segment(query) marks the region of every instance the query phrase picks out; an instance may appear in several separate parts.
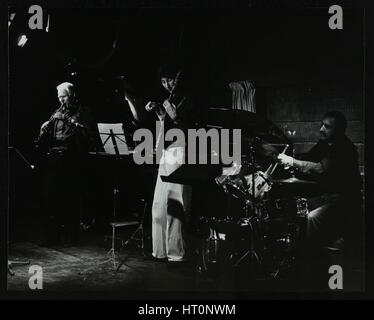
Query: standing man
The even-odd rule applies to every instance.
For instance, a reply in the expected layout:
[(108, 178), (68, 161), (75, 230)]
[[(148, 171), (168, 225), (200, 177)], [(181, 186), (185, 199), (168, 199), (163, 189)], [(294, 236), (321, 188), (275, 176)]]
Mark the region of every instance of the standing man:
[[(152, 210), (152, 241), (153, 249), (152, 256), (156, 259), (167, 260), (170, 262), (179, 262), (184, 260), (186, 252), (185, 235), (185, 225), (186, 217), (190, 214), (191, 198), (191, 186), (173, 183), (163, 182), (160, 176), (167, 176), (176, 170), (184, 161), (186, 147), (185, 143), (181, 141), (169, 142), (165, 141), (161, 156), (155, 189)], [(181, 82), (183, 75), (181, 69), (175, 65), (165, 65), (160, 68), (159, 73), (161, 84), (168, 94), (168, 96), (162, 103), (148, 102), (145, 108), (148, 111), (155, 111), (159, 120), (165, 131), (174, 128), (180, 129), (186, 133), (188, 128), (194, 125), (194, 112), (192, 99)], [(156, 143), (156, 148), (160, 146)]]
[(68, 82), (57, 85), (57, 97), (61, 105), (41, 127), (37, 145), (40, 151), (46, 154), (43, 184), (43, 201), (45, 216), (44, 245), (61, 244), (67, 245), (76, 243), (79, 235), (79, 230), (81, 199), (83, 184), (82, 164), (85, 156), (89, 150), (94, 148), (93, 121), (87, 108), (83, 107), (77, 98), (74, 85)]
[[(296, 159), (283, 154), (278, 155), (279, 162), (285, 166), (291, 166), (300, 172), (314, 179), (320, 183), (322, 195), (319, 198), (319, 205), (316, 209), (311, 211), (308, 216), (307, 229), (307, 242), (313, 246), (317, 244), (326, 245), (340, 237), (345, 237), (349, 239), (352, 245), (353, 240), (358, 238), (361, 209), (361, 181), (358, 166), (358, 154), (355, 146), (345, 134), (347, 123), (345, 116), (341, 112), (335, 111), (330, 111), (325, 114), (323, 118), (320, 130), (320, 139), (316, 145), (308, 152), (302, 160)], [(358, 226), (356, 231), (354, 226)]]

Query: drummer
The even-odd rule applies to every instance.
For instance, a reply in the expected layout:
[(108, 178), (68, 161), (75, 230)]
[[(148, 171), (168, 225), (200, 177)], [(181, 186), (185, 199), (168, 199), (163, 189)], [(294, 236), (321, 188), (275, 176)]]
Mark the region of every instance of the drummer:
[(345, 134), (347, 123), (345, 116), (341, 112), (335, 111), (330, 111), (325, 114), (322, 121), (320, 129), (320, 138), (316, 145), (307, 153), (298, 159), (292, 157), (284, 154), (278, 154), (278, 161), (286, 167), (293, 167), (298, 171), (320, 182), (322, 194), (319, 198), (319, 206), (309, 213), (307, 227), (307, 240), (309, 244), (316, 244), (327, 245), (333, 243), (341, 245), (344, 239), (355, 239), (359, 234), (351, 228), (354, 224), (358, 226), (361, 200), (361, 184), (358, 166), (358, 154), (355, 146)]

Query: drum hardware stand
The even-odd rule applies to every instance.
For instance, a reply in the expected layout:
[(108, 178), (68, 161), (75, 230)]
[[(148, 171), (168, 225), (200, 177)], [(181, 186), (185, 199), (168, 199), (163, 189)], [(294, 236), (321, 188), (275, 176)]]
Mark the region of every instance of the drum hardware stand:
[(289, 258), (292, 258), (287, 255), (285, 255), (285, 256), (280, 263), (279, 266), (275, 272), (271, 273), (271, 277), (275, 280), (279, 280), (281, 279), (279, 275), (279, 274)]
[[(20, 266), (29, 265), (30, 263), (30, 261), (12, 261), (8, 260), (7, 263), (7, 269), (8, 273), (10, 276), (14, 276), (15, 274), (12, 269), (13, 266)], [(36, 167), (30, 163), (25, 157), (16, 147), (12, 146), (8, 146), (8, 150), (14, 150), (19, 156), (23, 161), (23, 162), (27, 164), (30, 169), (32, 170)]]
[[(290, 253), (285, 253), (285, 254), (278, 267), (276, 271), (271, 274), (274, 279), (279, 279), (279, 274), (284, 266), (287, 262), (287, 261), (293, 257), (292, 252), (288, 252)], [(290, 171), (291, 177), (295, 178), (295, 171), (293, 167), (288, 167), (289, 171)], [(283, 155), (289, 147), (288, 143), (282, 152)], [(276, 164), (273, 168), (270, 174), (272, 174), (274, 171), (278, 163), (276, 163)], [(295, 151), (293, 148), (292, 152), (293, 154), (292, 153), (293, 159), (295, 156)]]
[[(255, 241), (254, 231), (253, 226), (250, 220), (249, 224), (251, 228), (251, 234), (254, 235), (250, 238), (251, 240), (251, 245), (250, 249), (245, 252), (234, 265), (236, 268), (249, 254), (250, 256), (251, 269), (253, 270), (254, 264), (253, 266), (254, 261), (252, 258), (253, 255), (256, 259), (257, 263), (261, 266), (262, 262), (256, 250), (254, 241)], [(254, 213), (255, 220), (256, 218), (258, 223), (260, 218), (258, 213), (258, 209), (256, 205), (256, 197), (255, 186), (256, 188), (255, 172), (252, 172), (252, 181), (251, 200), (248, 200), (245, 206), (246, 214), (248, 218), (248, 209), (251, 203)], [(249, 166), (253, 168), (255, 167), (255, 151), (252, 145), (250, 148)], [(265, 174), (268, 177), (274, 172), (278, 164), (277, 162), (273, 167), (272, 163), (266, 171)], [(288, 144), (281, 153), (285, 153), (289, 146)], [(281, 265), (283, 265), (288, 257), (286, 256), (282, 261)], [(278, 274), (280, 267), (277, 273)]]
[[(279, 274), (286, 265), (286, 270), (287, 268), (286, 263), (289, 261), (294, 258), (293, 252), (294, 248), (290, 247), (292, 248), (288, 248), (289, 252), (286, 251), (282, 259), (279, 264), (278, 268), (273, 272), (270, 274), (273, 279), (281, 279), (279, 275)], [(286, 235), (289, 236), (291, 235)]]
[[(248, 250), (238, 259), (234, 265), (234, 267), (238, 267), (245, 258), (249, 256), (250, 260), (251, 270), (255, 269), (254, 268), (252, 256), (254, 256), (259, 264), (261, 265), (261, 262), (255, 249), (255, 245), (254, 240), (255, 242), (254, 231), (253, 226), (251, 221), (249, 221), (250, 231), (250, 241), (251, 241), (249, 250)], [(248, 219), (249, 215), (249, 208), (252, 208), (255, 214), (253, 218), (258, 220), (255, 204), (255, 172), (252, 172), (252, 189), (251, 191), (252, 195), (251, 200), (247, 200), (245, 206), (245, 213)], [(255, 166), (255, 159), (254, 155), (255, 151), (252, 145), (250, 148), (249, 166), (253, 169)]]
[[(260, 257), (258, 253), (259, 248), (256, 248), (257, 244), (257, 241), (255, 244), (256, 237), (254, 233), (255, 233), (252, 222), (250, 221), (249, 223), (251, 236), (250, 239), (250, 248), (235, 262), (234, 266), (235, 268), (239, 266), (242, 262), (242, 261), (248, 257), (250, 265), (250, 271), (253, 272), (255, 271), (255, 264), (256, 262), (258, 266), (262, 266), (262, 262)], [(257, 220), (254, 222), (258, 222), (258, 218), (254, 218)]]
[[(251, 241), (249, 250), (248, 250), (238, 259), (234, 265), (234, 267), (238, 267), (245, 258), (249, 256), (250, 260), (251, 270), (253, 270), (254, 265), (254, 261), (252, 257), (254, 257), (259, 265), (263, 264), (262, 263), (256, 251), (255, 244), (254, 227), (253, 229), (252, 221), (249, 221), (250, 231), (250, 236), (251, 234), (250, 241)], [(252, 175), (252, 188), (251, 192), (252, 194), (251, 200), (247, 200), (244, 208), (246, 217), (253, 220), (255, 218), (257, 222), (260, 220), (256, 211), (255, 186), (255, 173), (253, 170)], [(255, 151), (252, 145), (250, 149), (249, 165), (251, 169), (255, 168)], [(254, 212), (254, 217), (249, 217), (249, 213), (251, 207)]]

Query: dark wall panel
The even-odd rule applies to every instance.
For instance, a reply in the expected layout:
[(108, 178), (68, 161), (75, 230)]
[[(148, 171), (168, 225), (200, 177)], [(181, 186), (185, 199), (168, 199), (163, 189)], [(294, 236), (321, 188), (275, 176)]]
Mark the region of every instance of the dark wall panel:
[(319, 139), (319, 131), (323, 115), (330, 110), (337, 110), (343, 112), (348, 120), (346, 135), (354, 142), (358, 149), (360, 166), (364, 166), (364, 123), (362, 91), (361, 87), (356, 83), (352, 84), (339, 82), (329, 84), (321, 82), (316, 84), (301, 84), (268, 88), (266, 97), (267, 101), (267, 116), (271, 120), (284, 132), (295, 145), (295, 153), (302, 153), (307, 152)]
[(278, 121), (320, 121), (324, 113), (329, 110), (338, 110), (343, 112), (346, 116), (348, 120), (356, 120), (361, 121), (363, 116), (362, 97), (362, 91), (360, 87), (347, 84), (330, 84), (325, 84), (299, 85), (276, 88), (272, 88), (268, 90), (268, 115)]
[[(317, 121), (274, 121), (277, 126), (283, 130), (286, 134), (293, 142), (316, 141), (319, 139), (319, 132), (321, 124), (321, 120)], [(353, 142), (359, 143), (363, 143), (364, 133), (364, 129), (362, 125), (362, 121), (348, 121), (347, 129), (346, 134)]]

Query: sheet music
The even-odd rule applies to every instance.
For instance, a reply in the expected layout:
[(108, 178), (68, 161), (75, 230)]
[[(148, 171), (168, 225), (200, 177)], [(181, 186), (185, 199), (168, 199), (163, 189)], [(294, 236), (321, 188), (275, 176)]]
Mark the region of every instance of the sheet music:
[(109, 154), (115, 154), (115, 150), (114, 145), (112, 140), (109, 136), (111, 129), (115, 136), (115, 140), (118, 148), (119, 154), (123, 155), (125, 154), (129, 154), (130, 152), (126, 139), (124, 131), (123, 124), (121, 123), (98, 123), (98, 128), (100, 136), (105, 152)]

